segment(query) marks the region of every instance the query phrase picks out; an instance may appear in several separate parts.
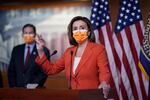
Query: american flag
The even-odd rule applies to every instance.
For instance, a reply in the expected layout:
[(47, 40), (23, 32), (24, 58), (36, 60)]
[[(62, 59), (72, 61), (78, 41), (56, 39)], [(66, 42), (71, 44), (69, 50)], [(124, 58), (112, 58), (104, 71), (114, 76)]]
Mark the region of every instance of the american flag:
[(138, 66), (139, 55), (140, 51), (140, 46), (142, 43), (143, 36), (144, 32), (144, 28), (142, 19), (141, 12), (139, 5), (139, 1), (137, 0), (121, 0), (120, 9), (117, 22), (115, 29), (115, 32), (121, 48), (120, 49), (117, 45), (116, 48), (118, 55), (122, 55), (120, 56), (120, 60), (122, 64), (121, 69), (120, 67), (121, 78), (123, 82), (123, 84), (121, 84), (121, 89), (124, 85), (125, 92), (122, 92), (122, 95), (126, 96), (127, 99), (134, 100), (145, 100), (147, 99), (146, 90), (148, 85), (147, 85), (145, 77), (143, 75), (140, 70)]
[(115, 87), (115, 90), (118, 95), (118, 99), (123, 100), (143, 100), (147, 99), (147, 92), (146, 90), (148, 86), (148, 84), (145, 78), (141, 72), (138, 66), (138, 62), (139, 56), (140, 46), (142, 42), (143, 37), (144, 29), (141, 13), (140, 9), (139, 8), (139, 1), (137, 0), (121, 0), (120, 7), (120, 9), (116, 26), (114, 32), (112, 32), (111, 25), (111, 20), (109, 14), (108, 4), (108, 0), (94, 0), (93, 2), (91, 20), (92, 24), (94, 28), (96, 37), (98, 37), (97, 40), (98, 40), (103, 44), (105, 45), (108, 57), (110, 70), (112, 75), (113, 82)]
[[(113, 38), (113, 34), (112, 30), (110, 14), (109, 13), (108, 0), (94, 0), (92, 3), (92, 7), (91, 22), (95, 32), (94, 32), (96, 37), (96, 41), (101, 43), (101, 44), (105, 45), (105, 47), (107, 52), (109, 64), (109, 67), (111, 71), (112, 77), (112, 82), (111, 86), (115, 87), (115, 94), (120, 94), (119, 89), (119, 76), (120, 76), (117, 68), (117, 64), (119, 64), (118, 59), (117, 60), (118, 56), (116, 54), (114, 46)], [(115, 97), (117, 98), (115, 99), (117, 99), (119, 95)]]

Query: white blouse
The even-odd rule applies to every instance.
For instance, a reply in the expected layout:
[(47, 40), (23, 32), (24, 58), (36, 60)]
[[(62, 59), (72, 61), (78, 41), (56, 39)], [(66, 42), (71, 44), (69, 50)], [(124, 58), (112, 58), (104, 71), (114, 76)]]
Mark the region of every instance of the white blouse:
[(81, 58), (82, 57), (75, 57), (73, 67), (73, 74), (75, 74), (75, 70), (76, 70)]

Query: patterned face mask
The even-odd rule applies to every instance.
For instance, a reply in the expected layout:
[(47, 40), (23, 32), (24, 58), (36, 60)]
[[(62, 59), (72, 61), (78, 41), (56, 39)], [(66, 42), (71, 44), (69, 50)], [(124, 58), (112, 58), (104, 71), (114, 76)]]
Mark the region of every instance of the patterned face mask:
[(77, 43), (82, 44), (86, 39), (87, 41), (88, 35), (88, 31), (86, 30), (74, 30), (73, 33), (73, 37), (76, 41)]
[(25, 42), (25, 43), (30, 44), (34, 41), (34, 34), (23, 34), (23, 38)]

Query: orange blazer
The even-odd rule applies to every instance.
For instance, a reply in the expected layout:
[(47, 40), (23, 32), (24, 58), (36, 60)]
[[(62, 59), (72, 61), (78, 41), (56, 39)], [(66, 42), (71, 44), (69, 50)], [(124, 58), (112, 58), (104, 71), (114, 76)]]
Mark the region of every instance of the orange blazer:
[[(103, 45), (90, 42), (87, 45), (79, 63), (76, 69), (75, 74), (72, 73), (71, 80), (71, 88), (74, 89), (94, 89), (98, 88), (98, 87), (102, 81), (104, 81), (108, 83), (110, 79), (110, 73), (108, 67), (108, 61), (105, 49)], [(73, 46), (73, 47), (68, 48), (59, 60), (58, 60), (54, 63), (49, 62), (45, 55), (41, 58), (37, 57), (36, 60), (36, 62), (40, 65), (42, 65), (43, 70), (49, 75), (58, 73), (62, 71), (63, 70), (65, 70), (66, 77), (67, 77), (69, 83), (70, 75), (70, 69), (73, 64), (71, 66), (71, 58), (72, 60), (72, 64), (74, 61), (74, 59), (77, 48), (77, 46)], [(71, 51), (73, 51), (72, 59), (71, 57)]]

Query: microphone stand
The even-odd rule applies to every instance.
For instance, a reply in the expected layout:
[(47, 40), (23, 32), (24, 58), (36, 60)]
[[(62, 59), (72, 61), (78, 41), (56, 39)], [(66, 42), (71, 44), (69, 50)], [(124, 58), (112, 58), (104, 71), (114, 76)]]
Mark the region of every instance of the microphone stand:
[(72, 89), (71, 84), (72, 71), (72, 59), (73, 51), (69, 52), (71, 53), (71, 57), (70, 68), (70, 77), (69, 80), (70, 78), (69, 83), (69, 89)]

